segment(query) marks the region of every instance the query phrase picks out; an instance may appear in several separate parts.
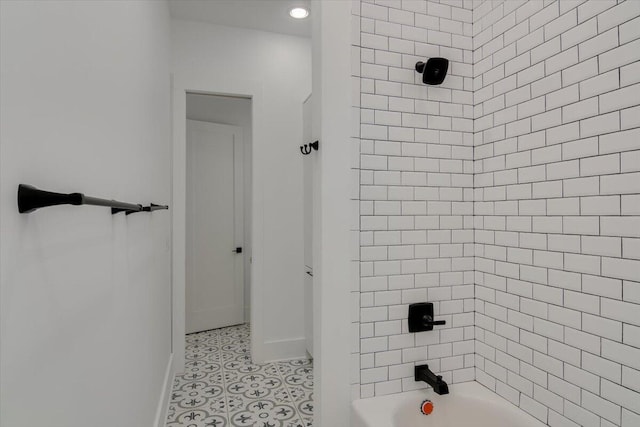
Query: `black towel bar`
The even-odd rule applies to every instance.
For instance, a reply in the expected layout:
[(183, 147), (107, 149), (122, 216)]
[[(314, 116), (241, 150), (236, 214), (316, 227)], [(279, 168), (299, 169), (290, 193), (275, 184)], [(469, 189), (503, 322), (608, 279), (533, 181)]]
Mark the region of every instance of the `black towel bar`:
[(89, 205), (110, 207), (112, 215), (123, 211), (127, 214), (138, 212), (152, 212), (157, 210), (168, 209), (168, 206), (152, 204), (148, 206), (98, 198), (87, 196), (81, 193), (60, 193), (45, 191), (26, 184), (19, 184), (17, 197), (19, 213), (29, 213), (41, 208), (51, 206), (67, 204), (72, 205)]

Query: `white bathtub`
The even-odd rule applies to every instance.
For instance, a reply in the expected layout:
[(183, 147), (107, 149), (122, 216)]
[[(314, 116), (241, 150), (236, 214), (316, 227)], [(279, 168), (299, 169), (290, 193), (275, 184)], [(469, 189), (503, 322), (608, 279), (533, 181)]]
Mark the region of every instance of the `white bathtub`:
[[(450, 394), (441, 396), (434, 393), (431, 389), (408, 392), (386, 396), (358, 400), (353, 403), (351, 427), (510, 427), (546, 427), (541, 422), (476, 382), (449, 385)], [(433, 411), (431, 415), (423, 415), (420, 410), (421, 404), (426, 399), (433, 401)]]

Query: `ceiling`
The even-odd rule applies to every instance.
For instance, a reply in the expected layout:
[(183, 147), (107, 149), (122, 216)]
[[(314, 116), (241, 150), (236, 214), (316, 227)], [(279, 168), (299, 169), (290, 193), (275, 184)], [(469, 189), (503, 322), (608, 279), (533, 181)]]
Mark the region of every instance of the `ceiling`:
[(311, 26), (310, 17), (300, 20), (291, 18), (288, 13), (292, 7), (301, 5), (309, 9), (310, 5), (310, 0), (169, 0), (170, 10), (172, 18), (201, 21), (217, 24), (286, 34), (305, 37), (311, 37)]

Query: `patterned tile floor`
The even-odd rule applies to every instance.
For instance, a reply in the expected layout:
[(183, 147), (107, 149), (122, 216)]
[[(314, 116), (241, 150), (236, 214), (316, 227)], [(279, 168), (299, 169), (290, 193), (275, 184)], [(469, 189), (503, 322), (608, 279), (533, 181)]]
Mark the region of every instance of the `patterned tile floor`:
[(175, 377), (166, 427), (225, 427), (229, 426), (276, 427), (312, 427), (313, 401), (313, 366), (310, 360), (298, 360), (257, 365), (252, 363), (249, 348), (250, 338), (249, 325), (236, 326), (186, 335), (186, 362), (185, 373)]

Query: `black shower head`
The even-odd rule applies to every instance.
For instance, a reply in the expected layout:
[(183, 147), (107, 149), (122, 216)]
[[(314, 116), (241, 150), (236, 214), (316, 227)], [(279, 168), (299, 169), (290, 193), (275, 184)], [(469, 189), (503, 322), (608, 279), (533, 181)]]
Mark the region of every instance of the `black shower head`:
[(439, 85), (444, 81), (448, 68), (448, 60), (444, 58), (429, 58), (426, 63), (422, 62), (417, 62), (415, 68), (417, 72), (422, 74), (422, 79), (423, 83), (431, 85)]

